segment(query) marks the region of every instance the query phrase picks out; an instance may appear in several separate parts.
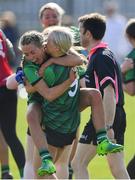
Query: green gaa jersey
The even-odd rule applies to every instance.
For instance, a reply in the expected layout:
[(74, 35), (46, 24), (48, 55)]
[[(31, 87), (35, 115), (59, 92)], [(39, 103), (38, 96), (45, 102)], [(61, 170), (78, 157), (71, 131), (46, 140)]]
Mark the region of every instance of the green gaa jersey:
[[(43, 106), (43, 110), (44, 114), (43, 121), (45, 125), (46, 126), (58, 132), (63, 133), (68, 133), (75, 132), (77, 129), (80, 123), (80, 114), (78, 106), (79, 102), (79, 92), (80, 88), (79, 87), (79, 82), (77, 78), (72, 84), (70, 88), (61, 96), (55, 100), (51, 102), (45, 100)], [(49, 87), (52, 87), (56, 85), (60, 84), (67, 79), (68, 79), (69, 75), (70, 68), (58, 65), (52, 65), (45, 69), (44, 74), (44, 79), (46, 83), (47, 83)]]
[[(23, 70), (26, 78), (31, 85), (33, 85), (37, 83), (38, 81), (42, 79), (38, 74), (38, 71), (40, 67), (40, 65), (32, 63), (32, 62), (25, 60), (23, 62)], [(36, 103), (42, 104), (44, 99), (43, 98), (38, 92), (34, 92), (36, 93), (29, 93), (28, 96), (28, 104), (34, 102), (38, 102)]]
[[(135, 81), (135, 68), (132, 69), (129, 70), (129, 72), (128, 70), (124, 77), (124, 83), (129, 83), (127, 82)], [(127, 58), (132, 58), (134, 62), (135, 65), (135, 49), (133, 49), (127, 56)]]

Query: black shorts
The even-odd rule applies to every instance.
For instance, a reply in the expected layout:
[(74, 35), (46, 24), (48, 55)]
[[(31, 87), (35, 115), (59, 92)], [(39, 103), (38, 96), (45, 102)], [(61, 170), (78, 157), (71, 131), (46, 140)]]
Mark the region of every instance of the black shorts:
[(47, 140), (47, 143), (53, 146), (62, 148), (63, 147), (67, 145), (71, 145), (73, 141), (76, 137), (76, 132), (78, 131), (76, 131), (72, 133), (65, 133), (67, 134), (63, 133), (57, 132), (54, 130), (48, 127), (45, 127), (45, 132)]
[[(126, 115), (124, 110), (123, 107), (117, 107), (116, 110), (115, 118), (114, 121), (113, 128), (115, 135), (115, 139), (118, 144), (124, 145), (124, 135), (126, 127)], [(93, 143), (93, 145), (97, 145), (96, 133), (93, 123), (92, 119), (89, 119), (91, 120), (87, 123), (81, 136), (79, 142), (85, 144), (89, 144)]]
[(7, 86), (3, 86), (1, 87), (0, 88), (0, 120), (1, 128), (4, 129), (6, 130), (4, 131), (8, 131), (10, 129), (15, 129), (16, 120), (17, 110), (17, 91), (15, 90), (10, 90), (5, 87)]

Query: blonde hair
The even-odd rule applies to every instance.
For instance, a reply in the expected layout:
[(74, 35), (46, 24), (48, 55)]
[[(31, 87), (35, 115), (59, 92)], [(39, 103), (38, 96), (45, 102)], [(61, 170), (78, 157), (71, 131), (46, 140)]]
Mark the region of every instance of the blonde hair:
[(69, 50), (73, 44), (73, 37), (71, 32), (69, 28), (65, 27), (55, 26), (56, 27), (52, 27), (51, 31), (49, 32), (48, 39), (52, 41), (60, 50), (63, 54), (67, 54)]

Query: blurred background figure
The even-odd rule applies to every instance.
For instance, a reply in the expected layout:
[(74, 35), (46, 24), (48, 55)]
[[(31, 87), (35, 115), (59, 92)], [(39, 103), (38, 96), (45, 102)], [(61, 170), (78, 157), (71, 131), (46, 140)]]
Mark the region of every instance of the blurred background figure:
[(17, 66), (19, 62), (18, 60), (20, 56), (20, 52), (18, 48), (18, 42), (19, 36), (20, 36), (18, 27), (16, 21), (16, 14), (15, 16), (14, 12), (10, 11), (5, 11), (1, 14), (0, 21), (0, 26), (2, 27), (0, 27), (6, 36), (11, 42), (13, 45), (17, 60), (13, 62), (12, 62), (11, 66), (13, 67), (17, 67)]
[(70, 15), (64, 14), (62, 20), (62, 26), (65, 26), (69, 27), (74, 25), (73, 21), (73, 17)]
[(115, 0), (111, 0), (109, 1), (105, 1), (103, 5), (104, 9), (104, 12), (106, 16), (106, 32), (104, 37), (104, 41), (108, 43), (110, 48), (114, 53), (119, 64), (121, 64), (126, 54), (129, 52), (130, 46), (124, 35), (124, 32), (127, 20), (126, 19), (123, 15), (119, 14), (119, 8), (118, 4)]
[(43, 27), (44, 28), (48, 28), (46, 27), (57, 25), (61, 25), (62, 17), (63, 16), (65, 12), (58, 4), (51, 2), (52, 3), (48, 3), (42, 6), (39, 11), (39, 16), (41, 24)]
[[(21, 178), (23, 177), (23, 170), (25, 162), (25, 156), (23, 147), (17, 135), (16, 130), (17, 109), (17, 94), (16, 90), (11, 90), (7, 89), (6, 84), (6, 79), (13, 73), (12, 69), (9, 64), (9, 63), (11, 59), (15, 59), (15, 55), (13, 49), (13, 47), (11, 43), (6, 37), (2, 31), (0, 29), (0, 124), (1, 130), (6, 141), (8, 145), (9, 146), (13, 156), (18, 168), (19, 173)], [(4, 156), (5, 155), (1, 154), (3, 152), (0, 152), (0, 156)], [(6, 146), (5, 144), (5, 149), (7, 149)], [(7, 170), (9, 169), (7, 168), (6, 168)], [(5, 171), (5, 166), (4, 169)]]

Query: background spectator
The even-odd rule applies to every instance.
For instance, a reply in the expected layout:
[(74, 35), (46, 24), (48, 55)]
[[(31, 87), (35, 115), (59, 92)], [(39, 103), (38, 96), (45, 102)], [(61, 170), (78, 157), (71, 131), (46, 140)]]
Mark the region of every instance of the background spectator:
[(112, 0), (110, 1), (105, 1), (104, 5), (104, 9), (106, 17), (106, 32), (104, 37), (104, 41), (108, 43), (109, 45), (109, 47), (115, 55), (118, 62), (121, 64), (125, 56), (129, 50), (130, 47), (129, 44), (126, 39), (124, 35), (124, 32), (127, 20), (126, 19), (123, 15), (119, 14), (118, 9), (118, 3), (116, 1)]
[(4, 11), (1, 16), (0, 21), (1, 19), (1, 28), (4, 33), (9, 40), (10, 40), (13, 45), (14, 49), (17, 59), (16, 61), (12, 62), (11, 66), (14, 67), (15, 65), (15, 68), (18, 64), (18, 59), (20, 54), (19, 51), (18, 46), (18, 42), (19, 36), (20, 36), (18, 27), (16, 21), (16, 14), (15, 16), (14, 12), (10, 11)]

